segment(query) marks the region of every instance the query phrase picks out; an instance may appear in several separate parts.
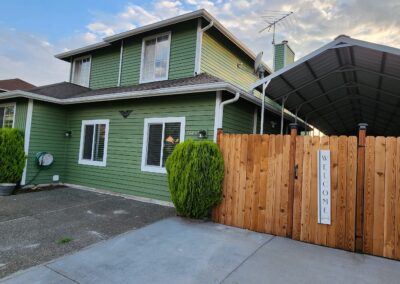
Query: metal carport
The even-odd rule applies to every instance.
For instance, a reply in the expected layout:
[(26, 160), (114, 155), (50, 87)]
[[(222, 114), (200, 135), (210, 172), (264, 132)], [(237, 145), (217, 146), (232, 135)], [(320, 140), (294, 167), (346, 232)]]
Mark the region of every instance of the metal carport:
[(251, 88), (265, 91), (265, 95), (283, 106), (288, 110), (323, 132), (327, 135), (346, 135), (355, 134), (358, 123), (368, 123), (368, 131), (370, 135), (400, 136), (400, 49), (390, 47), (354, 39), (343, 35), (292, 64), (256, 82)]

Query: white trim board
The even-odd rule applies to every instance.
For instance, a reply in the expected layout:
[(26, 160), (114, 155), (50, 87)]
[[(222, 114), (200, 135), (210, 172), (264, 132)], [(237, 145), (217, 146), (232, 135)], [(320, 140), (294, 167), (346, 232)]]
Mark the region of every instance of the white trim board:
[(31, 127), (32, 123), (33, 111), (33, 99), (29, 99), (28, 104), (26, 119), (25, 131), (24, 142), (24, 148), (25, 154), (27, 157), (26, 159), (22, 177), (21, 181), (21, 185), (25, 185), (26, 184), (27, 170), (28, 159), (30, 142)]
[(217, 91), (216, 96), (215, 104), (214, 121), (214, 126), (213, 141), (216, 142), (217, 140), (217, 136), (218, 128), (220, 113), (220, 105), (222, 101), (222, 93), (221, 91)]
[(143, 139), (142, 151), (141, 168), (141, 172), (150, 172), (166, 174), (166, 168), (161, 166), (157, 166), (147, 165), (146, 158), (147, 160), (147, 154), (149, 138), (148, 136), (149, 126), (151, 124), (163, 124), (162, 132), (161, 147), (162, 145), (160, 163), (161, 165), (163, 158), (162, 153), (163, 155), (164, 133), (165, 123), (180, 123), (180, 139), (179, 143), (184, 142), (185, 136), (185, 127), (186, 117), (159, 117), (157, 118), (144, 118)]

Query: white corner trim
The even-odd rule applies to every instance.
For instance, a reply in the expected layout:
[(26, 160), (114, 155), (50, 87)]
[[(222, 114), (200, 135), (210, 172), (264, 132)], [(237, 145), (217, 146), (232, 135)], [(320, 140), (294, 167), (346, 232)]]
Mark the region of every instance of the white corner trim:
[[(166, 31), (168, 32), (161, 33), (154, 35), (149, 36), (142, 39), (141, 59), (140, 70), (140, 78), (139, 83), (145, 83), (159, 81), (168, 80), (169, 76), (169, 65), (170, 61), (171, 41), (171, 31)], [(168, 53), (167, 60), (166, 73), (166, 77), (152, 80), (143, 80), (143, 72), (144, 58), (145, 42), (152, 39), (156, 39), (159, 37), (164, 36), (168, 34)], [(157, 50), (157, 40), (155, 49)]]
[(202, 21), (200, 17), (198, 20), (197, 26), (196, 41), (196, 49), (195, 60), (194, 75), (198, 75), (200, 72), (201, 58), (202, 40), (202, 36), (201, 25)]
[(257, 134), (257, 130), (258, 114), (258, 107), (256, 106), (254, 107), (253, 122), (253, 134)]
[(31, 128), (32, 124), (33, 108), (33, 99), (29, 99), (28, 104), (27, 112), (25, 129), (24, 142), (24, 148), (25, 154), (27, 157), (26, 159), (22, 177), (21, 181), (21, 185), (25, 185), (26, 184), (27, 170), (28, 159), (30, 140)]
[(114, 192), (102, 189), (100, 189), (79, 185), (75, 184), (63, 183), (63, 185), (73, 188), (81, 190), (84, 190), (108, 195), (121, 197), (127, 199), (134, 200), (142, 202), (154, 204), (171, 207), (174, 207), (173, 203), (171, 202), (154, 199), (150, 198), (137, 196), (128, 194)]
[[(146, 172), (150, 172), (157, 173), (166, 174), (166, 168), (161, 165), (163, 159), (162, 155), (163, 153), (163, 149), (164, 133), (165, 123), (174, 123), (178, 122), (181, 124), (180, 129), (180, 143), (184, 142), (185, 136), (185, 127), (186, 117), (161, 117), (159, 118), (145, 118), (144, 120), (143, 137), (142, 154), (141, 167), (141, 171)], [(146, 159), (147, 161), (148, 140), (149, 142), (148, 133), (150, 124), (163, 124), (161, 150), (160, 166), (147, 165)]]
[(214, 130), (213, 141), (216, 142), (217, 140), (217, 134), (219, 121), (220, 113), (220, 106), (222, 99), (222, 93), (221, 91), (217, 91), (216, 94), (215, 106), (214, 121)]
[(123, 59), (124, 45), (124, 41), (122, 38), (121, 43), (120, 53), (119, 64), (118, 81), (117, 86), (120, 86), (121, 84), (122, 69)]
[[(107, 156), (108, 143), (109, 127), (109, 119), (98, 119), (96, 120), (82, 120), (81, 131), (80, 145), (78, 163), (84, 165), (99, 166), (104, 167), (106, 166)], [(84, 138), (85, 134), (85, 126), (88, 125), (95, 125), (97, 124), (105, 124), (106, 126), (105, 133), (104, 146), (103, 161), (97, 161), (85, 159), (83, 159)], [(93, 152), (94, 143), (94, 139), (93, 137), (92, 151)], [(95, 135), (95, 131), (94, 130), (93, 135)]]

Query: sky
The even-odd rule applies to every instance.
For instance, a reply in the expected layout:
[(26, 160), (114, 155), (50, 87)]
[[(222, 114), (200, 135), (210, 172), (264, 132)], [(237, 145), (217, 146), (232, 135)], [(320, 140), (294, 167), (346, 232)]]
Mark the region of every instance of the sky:
[(68, 80), (69, 64), (54, 58), (55, 54), (101, 41), (103, 37), (202, 8), (206, 9), (212, 14), (255, 53), (264, 52), (264, 61), (272, 67), (272, 33), (267, 31), (259, 32), (266, 26), (265, 17), (274, 15), (275, 11), (293, 12), (289, 19), (278, 25), (276, 29), (276, 42), (288, 40), (298, 59), (329, 42), (339, 35), (344, 34), (360, 39), (400, 48), (400, 0), (394, 0), (256, 0), (156, 0), (152, 1), (92, 0), (39, 0), (0, 0), (1, 13), (0, 18), (0, 79), (20, 78), (36, 85), (42, 85)]

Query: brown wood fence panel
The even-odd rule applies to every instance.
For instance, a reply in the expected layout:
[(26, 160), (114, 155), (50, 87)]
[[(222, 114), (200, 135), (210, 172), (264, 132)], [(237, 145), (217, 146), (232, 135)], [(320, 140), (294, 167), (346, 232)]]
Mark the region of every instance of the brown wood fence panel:
[[(388, 137), (367, 137), (365, 141), (365, 163), (362, 154), (357, 158), (359, 151), (356, 137), (339, 136), (323, 137), (272, 135), (222, 134), (218, 137), (225, 164), (225, 176), (223, 184), (223, 202), (213, 210), (213, 220), (219, 223), (280, 236), (290, 236), (296, 240), (352, 251), (356, 250), (356, 225), (361, 228), (357, 243), (362, 245), (362, 251), (366, 253), (400, 260), (400, 138)], [(318, 224), (317, 155), (319, 149), (329, 149), (331, 154), (331, 225)], [(359, 180), (364, 180), (361, 193), (362, 200), (357, 200), (357, 184)], [(360, 179), (358, 168), (363, 164), (363, 174)], [(357, 214), (357, 204), (362, 206), (361, 214)]]
[(388, 137), (367, 137), (366, 142), (366, 153), (364, 191), (364, 221), (363, 252), (371, 254), (391, 258), (400, 259), (400, 138)]
[(221, 134), (219, 143), (225, 162), (225, 175), (223, 187), (223, 202), (213, 210), (213, 218), (216, 222), (246, 229), (282, 236), (290, 234), (288, 230), (289, 182), (290, 135), (257, 135), (235, 134)]
[[(298, 168), (298, 174), (295, 182), (293, 228), (293, 239), (300, 240), (306, 242), (353, 251), (355, 243), (355, 220), (357, 147), (357, 137), (308, 137), (304, 137), (297, 137), (296, 148), (296, 164)], [(317, 151), (320, 149), (330, 149), (331, 153), (331, 225), (318, 224), (317, 220), (318, 216), (317, 199), (318, 195), (317, 188)]]

